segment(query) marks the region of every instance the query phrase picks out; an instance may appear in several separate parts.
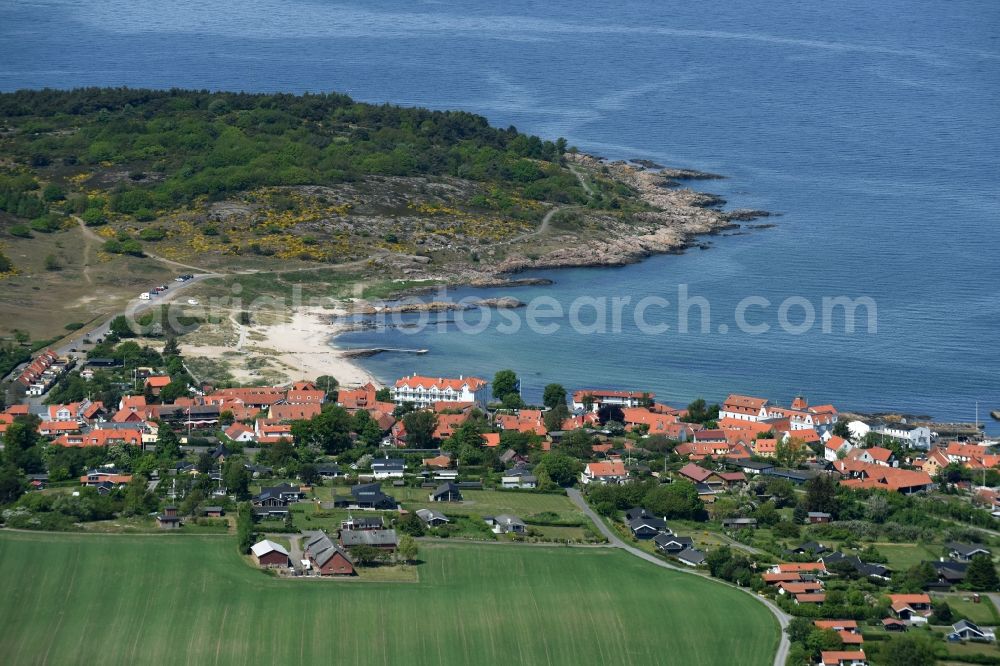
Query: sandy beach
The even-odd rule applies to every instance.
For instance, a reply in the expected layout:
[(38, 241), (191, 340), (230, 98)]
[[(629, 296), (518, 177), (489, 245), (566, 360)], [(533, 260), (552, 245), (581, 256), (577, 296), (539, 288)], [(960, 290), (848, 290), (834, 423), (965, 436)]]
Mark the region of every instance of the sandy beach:
[[(315, 307), (298, 309), (276, 320), (255, 321), (248, 325), (241, 325), (234, 315), (219, 324), (208, 326), (180, 340), (183, 353), (191, 361), (192, 369), (202, 381), (219, 380), (221, 374), (227, 374), (237, 383), (259, 383), (263, 380), (277, 384), (329, 375), (335, 377), (342, 386), (360, 385), (369, 382), (380, 385), (375, 378), (329, 343), (340, 327), (330, 322), (332, 316), (340, 313), (336, 310)], [(206, 359), (208, 363), (199, 363), (199, 359)]]

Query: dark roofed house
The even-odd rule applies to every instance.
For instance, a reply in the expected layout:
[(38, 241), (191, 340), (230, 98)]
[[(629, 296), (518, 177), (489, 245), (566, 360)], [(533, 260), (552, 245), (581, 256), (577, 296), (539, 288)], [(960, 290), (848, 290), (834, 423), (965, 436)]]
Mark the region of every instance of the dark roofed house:
[(824, 554), (820, 559), (829, 570), (834, 566), (842, 562), (845, 562), (854, 568), (859, 575), (866, 577), (874, 577), (884, 580), (888, 580), (891, 576), (891, 571), (886, 567), (880, 564), (870, 563), (863, 562), (857, 555), (846, 555), (840, 551)]
[(248, 471), (250, 471), (253, 478), (258, 478), (264, 476), (270, 476), (273, 472), (273, 468), (268, 466), (245, 463), (244, 466)]
[(676, 555), (677, 559), (686, 565), (694, 567), (703, 563), (705, 559), (705, 554), (696, 549), (688, 547)]
[(657, 549), (664, 553), (673, 554), (679, 553), (687, 549), (693, 549), (693, 540), (689, 537), (683, 537), (665, 533), (661, 533), (653, 538), (653, 542)]
[(402, 459), (396, 459), (386, 458), (372, 461), (371, 466), (372, 473), (376, 479), (395, 478), (402, 478), (405, 471), (405, 461)]
[(661, 532), (667, 530), (665, 519), (657, 518), (644, 518), (636, 518), (628, 523), (631, 533), (638, 539), (651, 539)]
[(339, 508), (351, 508), (381, 510), (395, 510), (398, 506), (396, 501), (393, 497), (383, 493), (380, 484), (374, 483), (352, 485), (351, 496), (347, 498), (335, 498), (334, 505)]
[(488, 516), (484, 517), (484, 521), (491, 526), (493, 532), (497, 534), (504, 534), (508, 533), (521, 534), (527, 532), (527, 527), (523, 520), (516, 516), (509, 514), (502, 514), (497, 516)]
[(975, 624), (967, 620), (963, 619), (953, 625), (953, 631), (947, 636), (951, 640), (995, 641), (995, 635), (992, 631), (982, 629)]
[(762, 472), (764, 475), (788, 480), (796, 484), (802, 484), (820, 474), (820, 472), (812, 470), (795, 470), (783, 468), (774, 468)]
[(352, 560), (348, 554), (327, 535), (320, 531), (305, 534), (303, 547), (304, 553), (308, 559), (312, 570), (320, 575), (351, 575), (355, 573)]
[(656, 516), (642, 507), (633, 507), (625, 512), (625, 521), (630, 522), (638, 518), (652, 518)]
[(344, 475), (338, 464), (332, 463), (316, 463), (314, 466), (319, 476), (324, 479), (328, 479), (337, 478)]
[(92, 367), (113, 367), (123, 365), (123, 360), (120, 358), (88, 358), (85, 365)]
[(959, 562), (947, 560), (945, 561), (932, 561), (931, 564), (934, 568), (937, 574), (939, 584), (942, 589), (947, 589), (964, 581), (969, 566), (969, 562)]
[(537, 485), (537, 477), (528, 468), (524, 467), (518, 466), (504, 472), (501, 478), (501, 484), (503, 488), (510, 489), (518, 488), (527, 489), (535, 488)]
[(384, 526), (384, 522), (381, 516), (375, 516), (371, 517), (351, 517), (341, 522), (340, 530), (369, 530), (382, 529)]
[(968, 544), (954, 542), (946, 543), (946, 547), (949, 551), (949, 556), (953, 559), (960, 562), (971, 562), (973, 558), (979, 555), (991, 556), (991, 551), (983, 545), (974, 543)]
[(298, 501), (304, 497), (298, 486), (294, 486), (284, 483), (274, 487), (262, 488), (261, 492), (252, 498), (252, 503), (254, 507), (263, 508), (274, 508), (287, 507), (289, 503)]
[(439, 502), (447, 501), (450, 502), (458, 502), (462, 501), (462, 496), (459, 488), (455, 483), (447, 482), (438, 486), (429, 496), (430, 501)]
[(282, 519), (289, 515), (289, 509), (287, 504), (273, 504), (275, 505), (254, 506), (253, 509), (254, 514), (257, 518), (264, 519)]
[(747, 460), (745, 461), (740, 461), (736, 466), (740, 468), (745, 474), (763, 474), (774, 468), (774, 464), (770, 463)]
[(808, 541), (792, 549), (791, 552), (797, 554), (802, 554), (811, 553), (816, 555), (820, 555), (829, 551), (829, 549), (819, 542), (813, 541)]
[(431, 527), (436, 527), (450, 523), (449, 519), (443, 514), (435, 510), (423, 508), (416, 510), (415, 514), (427, 525)]
[(807, 521), (811, 524), (829, 523), (832, 519), (832, 514), (825, 512), (807, 512)]
[(293, 486), (287, 483), (283, 483), (273, 487), (262, 488), (260, 493), (254, 499), (255, 506), (258, 501), (262, 503), (271, 502), (282, 502), (286, 505), (292, 502), (296, 502), (304, 498), (305, 494), (300, 490), (299, 486)]
[(722, 527), (728, 530), (751, 529), (757, 529), (757, 520), (753, 518), (726, 518), (722, 520)]
[(341, 545), (348, 548), (362, 545), (371, 546), (386, 550), (393, 550), (397, 547), (398, 541), (397, 535), (395, 529), (382, 529), (378, 530), (355, 530), (341, 531), (340, 538)]
[(219, 506), (207, 506), (202, 509), (202, 514), (207, 517), (221, 517), (224, 515), (224, 511), (223, 507)]

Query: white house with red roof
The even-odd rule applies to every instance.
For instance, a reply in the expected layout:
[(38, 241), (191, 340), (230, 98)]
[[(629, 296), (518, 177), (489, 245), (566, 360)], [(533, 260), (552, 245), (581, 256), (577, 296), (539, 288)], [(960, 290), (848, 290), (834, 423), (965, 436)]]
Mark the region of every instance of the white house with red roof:
[(270, 444), (277, 443), (283, 440), (290, 442), (294, 441), (291, 426), (290, 424), (275, 421), (268, 419), (257, 419), (255, 422), (254, 433), (256, 441), (261, 444)]
[(296, 405), (311, 404), (322, 405), (326, 399), (326, 392), (316, 387), (312, 382), (305, 381), (301, 381), (296, 383), (285, 393), (285, 402), (289, 404), (298, 404)]
[(768, 399), (736, 394), (730, 394), (720, 408), (718, 419), (732, 419), (744, 421), (758, 422), (768, 418)]
[(254, 431), (248, 428), (242, 423), (236, 422), (229, 426), (225, 431), (225, 435), (234, 442), (245, 443), (253, 442), (255, 437)]
[(488, 382), (480, 378), (460, 376), (459, 378), (434, 378), (415, 374), (397, 380), (391, 390), (393, 401), (398, 407), (410, 402), (418, 408), (428, 408), (439, 402), (462, 403), (473, 403), (482, 408), (486, 406), (488, 399)]
[(593, 389), (585, 389), (574, 392), (573, 397), (573, 410), (579, 410), (586, 409), (589, 403), (590, 410), (595, 412), (605, 405), (627, 408), (633, 408), (652, 403), (656, 394), (649, 392), (615, 390)]
[(831, 462), (838, 460), (841, 451), (845, 455), (855, 447), (847, 440), (835, 435), (831, 435), (826, 441), (824, 445), (824, 459)]
[(893, 614), (900, 619), (919, 624), (925, 624), (933, 611), (932, 601), (928, 593), (919, 593), (915, 594), (892, 594), (888, 595)]
[(594, 462), (588, 463), (581, 475), (581, 482), (585, 484), (595, 483), (602, 484), (615, 484), (622, 483), (629, 479), (629, 474), (623, 462), (619, 460), (610, 460), (612, 461)]
[(894, 453), (889, 449), (881, 447), (872, 447), (867, 449), (857, 448), (850, 450), (846, 457), (852, 459), (869, 464), (877, 465), (885, 467), (898, 467), (898, 461), (896, 461)]

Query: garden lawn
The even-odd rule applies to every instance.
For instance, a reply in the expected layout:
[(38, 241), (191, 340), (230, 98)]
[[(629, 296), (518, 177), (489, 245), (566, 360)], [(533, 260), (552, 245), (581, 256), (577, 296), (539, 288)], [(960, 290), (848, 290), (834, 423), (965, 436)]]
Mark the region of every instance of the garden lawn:
[(237, 664), (334, 662), (356, 664), (658, 664), (767, 666), (772, 662), (779, 631), (773, 616), (749, 595), (695, 576), (660, 569), (618, 550), (457, 544), (422, 546), (418, 583), (394, 583), (277, 579), (255, 569), (237, 554), (231, 537), (56, 534), (0, 533), (0, 569), (5, 599), (0, 608), (0, 650), (5, 664)]
[(396, 498), (406, 509), (413, 510), (426, 507), (438, 510), (447, 515), (453, 514), (486, 516), (507, 513), (527, 519), (536, 514), (550, 512), (557, 515), (559, 519), (571, 521), (584, 521), (585, 517), (565, 495), (495, 490), (462, 490), (463, 502), (431, 502), (429, 496), (433, 489), (421, 488), (402, 488), (384, 487), (384, 492)]
[(936, 561), (940, 555), (940, 547), (917, 544), (876, 544), (875, 548), (888, 559), (887, 566), (894, 571), (905, 571), (911, 567), (925, 561)]
[(931, 596), (934, 603), (941, 601), (947, 601), (954, 614), (965, 617), (980, 626), (995, 626), (1000, 625), (1000, 618), (989, 596), (982, 593), (979, 604), (972, 601), (973, 592), (960, 592), (945, 594), (935, 594)]

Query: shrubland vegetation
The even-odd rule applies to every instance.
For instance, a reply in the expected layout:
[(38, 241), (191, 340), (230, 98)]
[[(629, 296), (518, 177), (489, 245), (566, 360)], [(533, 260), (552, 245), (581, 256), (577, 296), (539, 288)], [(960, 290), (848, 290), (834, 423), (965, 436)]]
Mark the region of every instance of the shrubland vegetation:
[[(429, 233), (493, 240), (524, 231), (524, 224), (540, 218), (539, 203), (592, 203), (573, 174), (560, 164), (566, 141), (548, 141), (507, 128), (492, 128), (483, 117), (468, 113), (359, 103), (339, 94), (300, 95), (86, 88), (68, 91), (24, 91), (0, 94), (0, 148), (10, 160), (0, 172), (0, 221), (13, 237), (31, 238), (34, 233), (52, 233), (73, 224), (64, 215), (77, 215), (86, 225), (101, 228), (106, 253), (143, 256), (143, 244), (181, 238), (188, 253), (211, 252), (330, 261), (349, 252), (344, 230), (321, 230), (316, 223), (343, 220), (368, 193), (363, 183), (369, 178), (425, 180), (383, 182), (381, 190), (406, 192), (397, 202), (374, 196), (376, 212), (429, 220)], [(403, 249), (414, 230), (368, 229), (370, 244)], [(242, 226), (206, 214), (207, 203), (242, 199)], [(449, 179), (443, 199), (419, 183)], [(327, 189), (346, 185), (350, 194), (342, 197)], [(464, 192), (454, 186), (461, 181), (476, 184)]]
[[(474, 180), (523, 183), (530, 198), (564, 197), (578, 188), (572, 175), (553, 164), (567, 147), (564, 139), (552, 142), (519, 133), (515, 128), (493, 129), (483, 117), (468, 113), (358, 103), (341, 94), (296, 95), (88, 88), (69, 91), (22, 91), (0, 95), (0, 114), (19, 130), (6, 140), (8, 150), (19, 162), (39, 171), (56, 166), (147, 165), (146, 171), (132, 170), (112, 191), (108, 204), (113, 212), (134, 215), (191, 203), (199, 195), (217, 196), (266, 186), (338, 183), (372, 175), (447, 175)], [(36, 217), (45, 211), (42, 197), (56, 201), (66, 195), (58, 186), (33, 196), (26, 192), (39, 189), (28, 174), (19, 174), (0, 182), (0, 192), (13, 191), (1, 201), (5, 210), (15, 209), (19, 217)]]

